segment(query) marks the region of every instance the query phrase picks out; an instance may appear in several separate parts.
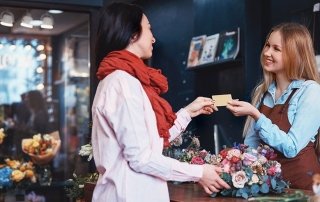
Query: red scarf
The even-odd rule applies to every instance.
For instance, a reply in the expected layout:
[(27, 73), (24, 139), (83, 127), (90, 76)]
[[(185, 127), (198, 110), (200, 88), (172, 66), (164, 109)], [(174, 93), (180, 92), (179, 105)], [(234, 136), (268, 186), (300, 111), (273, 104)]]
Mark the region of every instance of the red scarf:
[(125, 50), (121, 51), (114, 51), (110, 53), (101, 61), (97, 74), (98, 79), (101, 80), (111, 73), (116, 70), (122, 70), (128, 73), (140, 81), (151, 103), (153, 109), (155, 113), (157, 122), (157, 126), (159, 133), (160, 137), (164, 138), (164, 146), (167, 147), (169, 146), (169, 136), (170, 138), (169, 130), (172, 126), (177, 115), (173, 112), (172, 108), (168, 102), (159, 95), (168, 91), (168, 83), (166, 78), (160, 71), (145, 65), (143, 61), (135, 55)]

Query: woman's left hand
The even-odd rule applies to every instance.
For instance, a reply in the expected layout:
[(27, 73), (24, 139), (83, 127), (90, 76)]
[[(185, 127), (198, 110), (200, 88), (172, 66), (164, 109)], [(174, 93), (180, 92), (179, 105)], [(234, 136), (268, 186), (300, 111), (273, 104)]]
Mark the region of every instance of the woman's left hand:
[(214, 107), (214, 102), (211, 98), (203, 97), (197, 97), (195, 100), (185, 107), (185, 108), (189, 114), (192, 118), (197, 116), (201, 114), (211, 114), (215, 111), (218, 111), (218, 109), (215, 105)]

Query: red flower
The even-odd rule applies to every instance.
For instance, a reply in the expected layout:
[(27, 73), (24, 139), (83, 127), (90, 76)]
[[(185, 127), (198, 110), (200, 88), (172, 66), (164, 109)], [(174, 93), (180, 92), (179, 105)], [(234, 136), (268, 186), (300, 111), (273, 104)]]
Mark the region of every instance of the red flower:
[(229, 150), (231, 149), (224, 149), (219, 152), (219, 153), (222, 157), (223, 159), (226, 158), (227, 155)]
[(205, 163), (203, 159), (202, 158), (198, 156), (194, 156), (191, 160), (190, 164), (191, 163), (192, 164), (196, 164), (201, 165)]
[(241, 158), (235, 157), (237, 156), (232, 156), (231, 161), (232, 163), (236, 163), (241, 160), (239, 159)]
[(269, 157), (270, 160), (276, 160), (277, 156), (277, 154), (276, 153), (272, 153)]

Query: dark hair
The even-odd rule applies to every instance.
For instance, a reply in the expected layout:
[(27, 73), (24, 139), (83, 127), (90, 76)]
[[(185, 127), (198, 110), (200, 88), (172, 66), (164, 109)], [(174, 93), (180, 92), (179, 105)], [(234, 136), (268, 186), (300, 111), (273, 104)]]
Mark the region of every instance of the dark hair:
[(128, 46), (132, 37), (137, 34), (140, 36), (142, 28), (141, 27), (141, 23), (143, 12), (141, 8), (136, 5), (132, 4), (120, 3), (112, 3), (106, 7), (101, 10), (100, 16), (100, 20), (98, 29), (97, 38), (95, 49), (96, 53), (96, 65), (97, 67), (104, 57), (110, 52), (124, 49)]
[(27, 102), (28, 104), (31, 109), (37, 112), (40, 111), (46, 111), (46, 102), (44, 98), (42, 93), (40, 91), (36, 90), (32, 90), (28, 92), (27, 93)]

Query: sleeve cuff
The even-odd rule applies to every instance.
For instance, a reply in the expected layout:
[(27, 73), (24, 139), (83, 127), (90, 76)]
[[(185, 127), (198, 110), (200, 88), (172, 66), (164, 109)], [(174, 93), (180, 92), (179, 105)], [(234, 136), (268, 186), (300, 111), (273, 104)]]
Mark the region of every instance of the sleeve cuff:
[(176, 113), (180, 115), (188, 121), (188, 124), (192, 119), (190, 115), (185, 108), (182, 108)]
[(171, 142), (173, 140), (183, 132), (185, 131), (187, 127), (191, 120), (191, 118), (189, 114), (186, 110), (182, 108), (176, 113), (177, 117), (175, 121), (174, 120), (174, 125), (170, 128), (169, 133), (170, 131), (170, 137), (169, 141)]
[(267, 117), (263, 114), (261, 112), (261, 115), (257, 121), (255, 122), (254, 129), (256, 131), (260, 131), (261, 129), (261, 125), (266, 121)]
[(176, 161), (173, 166), (173, 171), (171, 176), (171, 180), (180, 181), (193, 181), (197, 182), (202, 178), (203, 172), (203, 165), (198, 165), (181, 162)]
[(180, 130), (181, 132), (185, 131), (186, 128), (192, 119), (188, 112), (183, 108), (181, 109), (177, 112), (177, 118), (175, 122), (175, 124), (179, 125), (181, 127)]

